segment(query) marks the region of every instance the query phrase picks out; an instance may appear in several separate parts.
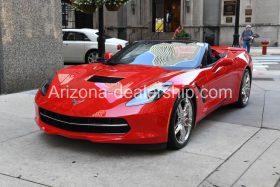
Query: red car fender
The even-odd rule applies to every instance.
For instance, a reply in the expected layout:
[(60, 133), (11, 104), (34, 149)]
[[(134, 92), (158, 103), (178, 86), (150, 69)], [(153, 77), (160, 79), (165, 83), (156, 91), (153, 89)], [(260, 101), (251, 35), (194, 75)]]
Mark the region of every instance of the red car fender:
[(193, 91), (193, 95), (194, 97), (192, 99), (194, 105), (195, 111), (195, 127), (199, 121), (204, 117), (206, 117), (202, 114), (203, 108), (202, 110), (203, 104), (201, 94), (198, 89), (194, 81), (193, 84), (189, 85), (174, 85), (174, 88), (179, 91), (177, 91), (175, 95), (174, 93), (174, 98), (172, 102), (173, 102), (173, 106), (170, 111), (169, 120), (169, 124), (170, 122), (171, 116), (174, 105), (180, 93), (187, 90), (191, 90)]

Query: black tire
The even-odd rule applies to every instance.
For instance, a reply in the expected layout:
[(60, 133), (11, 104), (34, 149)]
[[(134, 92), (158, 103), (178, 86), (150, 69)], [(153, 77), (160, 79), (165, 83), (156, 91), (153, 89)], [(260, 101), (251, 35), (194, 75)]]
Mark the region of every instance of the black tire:
[[(194, 105), (192, 99), (190, 98), (186, 98), (178, 97), (174, 105), (169, 126), (169, 130), (168, 141), (167, 145), (169, 149), (172, 149), (177, 150), (183, 148), (188, 142), (191, 136), (193, 127), (194, 127), (195, 117)], [(190, 126), (184, 128), (189, 128), (188, 129), (188, 135), (186, 135), (184, 141), (179, 142), (181, 141), (178, 140), (178, 134), (182, 132), (181, 131), (176, 134), (176, 126), (178, 129), (178, 116), (177, 112), (179, 105), (181, 105), (184, 100), (189, 102), (190, 105), (187, 106), (191, 106), (192, 114), (191, 118), (191, 122), (188, 121), (188, 122)], [(181, 127), (183, 128), (185, 127)]]
[(240, 86), (239, 95), (238, 101), (235, 104), (236, 106), (242, 108), (246, 106), (247, 106), (247, 105), (249, 101), (251, 89), (251, 77), (250, 72), (247, 68), (244, 72), (241, 82)]
[[(98, 50), (91, 50), (87, 52), (85, 56), (85, 63), (88, 64), (95, 63), (96, 59), (97, 61), (98, 55)], [(95, 55), (95, 59), (93, 58)]]

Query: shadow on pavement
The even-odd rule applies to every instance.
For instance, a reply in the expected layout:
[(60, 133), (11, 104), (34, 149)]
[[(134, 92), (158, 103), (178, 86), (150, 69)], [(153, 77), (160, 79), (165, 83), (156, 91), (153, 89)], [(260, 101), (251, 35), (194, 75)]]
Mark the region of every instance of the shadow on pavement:
[[(231, 105), (227, 105), (220, 108), (219, 108), (213, 112), (211, 113), (202, 120), (208, 119), (211, 120), (211, 119), (219, 116), (219, 117), (225, 115), (230, 115), (231, 113), (235, 113), (239, 111), (240, 110), (244, 110), (247, 108), (239, 108), (235, 106), (232, 103)], [(249, 102), (247, 107), (249, 107), (250, 103)]]
[(40, 133), (39, 138), (44, 142), (50, 146), (54, 148), (58, 148), (65, 149), (72, 152), (72, 151), (81, 153), (90, 154), (98, 154), (102, 156), (108, 157), (125, 156), (129, 156), (133, 157), (136, 156), (138, 157), (142, 155), (155, 155), (164, 154), (169, 152), (166, 148), (166, 144), (146, 145), (141, 145), (119, 144), (107, 144), (95, 143), (85, 140), (80, 140), (67, 138), (62, 136), (54, 135), (50, 135), (42, 133)]
[[(57, 135), (49, 135), (41, 132), (38, 138), (42, 140), (46, 145), (48, 147), (63, 149), (67, 150), (71, 152), (76, 152), (88, 154), (98, 154), (105, 157), (125, 156), (129, 156), (133, 157), (134, 156), (157, 155), (166, 154), (174, 151), (167, 149), (166, 144), (154, 144), (150, 145), (130, 144), (109, 144), (95, 143), (85, 140), (72, 139), (65, 137)], [(196, 131), (203, 131), (208, 129), (203, 125), (200, 124), (205, 120), (206, 120), (212, 116), (218, 115), (222, 115), (233, 112), (239, 109), (234, 106), (230, 105), (219, 109), (215, 112), (211, 114), (200, 122), (198, 124), (193, 130), (193, 133), (189, 143), (194, 139), (198, 138), (199, 134), (196, 133)]]

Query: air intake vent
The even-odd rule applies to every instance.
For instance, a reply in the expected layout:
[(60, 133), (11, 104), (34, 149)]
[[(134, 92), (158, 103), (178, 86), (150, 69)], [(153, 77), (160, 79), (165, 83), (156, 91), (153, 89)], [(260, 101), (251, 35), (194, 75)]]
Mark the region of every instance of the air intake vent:
[(116, 83), (122, 80), (124, 78), (112, 77), (108, 77), (98, 76), (94, 76), (89, 79), (88, 80), (89, 82), (104, 83)]
[(116, 134), (123, 134), (127, 133), (130, 129), (129, 125), (127, 124), (126, 120), (125, 120), (121, 118), (107, 118), (77, 117), (63, 115), (56, 113), (40, 108), (39, 110), (40, 118), (43, 122), (50, 126), (51, 126), (68, 131), (74, 132), (95, 133)]

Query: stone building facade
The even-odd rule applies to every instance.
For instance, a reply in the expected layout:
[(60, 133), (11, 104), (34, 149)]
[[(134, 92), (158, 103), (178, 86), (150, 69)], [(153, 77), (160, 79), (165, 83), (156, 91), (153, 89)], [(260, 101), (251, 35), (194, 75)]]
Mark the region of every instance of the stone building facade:
[[(183, 25), (185, 31), (191, 34), (193, 40), (206, 41), (212, 44), (218, 45), (231, 45), (234, 31), (235, 13), (235, 0), (131, 0), (117, 12), (105, 12), (105, 25), (107, 34), (126, 39), (130, 41), (145, 39), (171, 39), (173, 33), (155, 33), (155, 22), (156, 18), (161, 18), (165, 20), (167, 10), (170, 10), (173, 16), (172, 25), (172, 30), (173, 32), (178, 25)], [(241, 0), (240, 15), (240, 34), (248, 23), (253, 26), (253, 31), (257, 33), (261, 36), (256, 42), (255, 45), (259, 45), (259, 43), (262, 39), (266, 39), (270, 40), (271, 45), (277, 46), (280, 41), (280, 0)], [(97, 27), (97, 13), (95, 13), (93, 27)]]
[(63, 66), (62, 49), (61, 14), (60, 1), (56, 0), (40, 0), (24, 1), (0, 0), (0, 94), (4, 94), (37, 88), (54, 72)]

